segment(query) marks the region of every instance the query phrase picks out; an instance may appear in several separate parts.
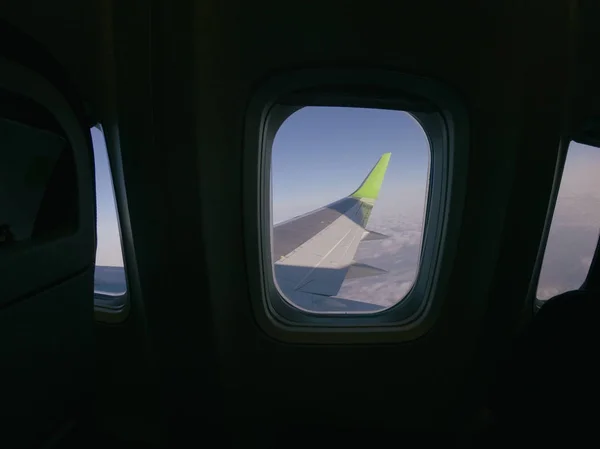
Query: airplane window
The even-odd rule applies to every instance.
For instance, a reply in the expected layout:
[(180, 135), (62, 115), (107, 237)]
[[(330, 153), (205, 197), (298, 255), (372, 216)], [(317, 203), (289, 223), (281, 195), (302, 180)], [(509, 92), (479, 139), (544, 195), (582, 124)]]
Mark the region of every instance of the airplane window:
[(545, 300), (570, 290), (579, 289), (586, 278), (598, 240), (600, 227), (600, 160), (600, 149), (593, 147), (571, 142), (568, 151), (541, 269), (537, 291), (537, 299)]
[(400, 111), (344, 107), (304, 107), (288, 117), (276, 133), (272, 147), (272, 236), (271, 245), (274, 276), (279, 291), (286, 300), (301, 309), (312, 312), (377, 312), (395, 305), (407, 295), (416, 279), (419, 263), (429, 176), (430, 150), (428, 139), (421, 125), (408, 113)]
[(91, 131), (93, 145), (95, 165), (97, 213), (97, 245), (95, 275), (95, 293), (104, 296), (119, 296), (124, 294), (127, 290), (122, 251), (120, 233), (113, 186), (112, 178), (104, 136), (102, 131), (95, 126)]

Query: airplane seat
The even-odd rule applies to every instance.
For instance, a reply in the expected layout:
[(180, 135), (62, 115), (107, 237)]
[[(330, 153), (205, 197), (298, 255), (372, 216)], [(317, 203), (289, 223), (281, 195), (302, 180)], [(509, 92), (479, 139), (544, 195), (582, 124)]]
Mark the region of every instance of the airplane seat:
[(88, 118), (75, 88), (62, 68), (45, 49), (30, 37), (6, 22), (0, 21), (0, 190), (0, 348), (2, 358), (2, 373), (0, 378), (5, 386), (0, 403), (0, 448), (29, 448), (55, 445), (75, 427), (93, 422), (95, 398), (95, 347), (93, 297), (95, 242), (95, 202), (92, 155)]
[(518, 340), (508, 362), (500, 372), (497, 384), (492, 394), (491, 407), (495, 416), (500, 439), (526, 439), (538, 443), (544, 440), (555, 443), (561, 440), (572, 444), (574, 440), (583, 440), (593, 436), (597, 413), (593, 411), (597, 394), (598, 365), (595, 355), (596, 329), (598, 317), (600, 294), (597, 290), (578, 290), (564, 293), (549, 299), (541, 308), (528, 328)]

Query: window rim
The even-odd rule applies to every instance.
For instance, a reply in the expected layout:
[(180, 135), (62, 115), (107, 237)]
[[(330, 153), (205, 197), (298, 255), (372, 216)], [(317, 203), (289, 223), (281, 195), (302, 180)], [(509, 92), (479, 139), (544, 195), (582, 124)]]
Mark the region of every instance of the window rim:
[[(279, 301), (274, 301), (270, 304), (280, 316), (296, 325), (323, 326), (331, 325), (333, 319), (336, 326), (372, 326), (372, 323), (366, 323), (364, 317), (376, 317), (375, 321), (379, 324), (389, 324), (390, 311), (395, 314), (410, 315), (418, 312), (422, 304), (412, 300), (416, 295), (425, 295), (428, 288), (422, 275), (423, 268), (431, 272), (431, 263), (422, 264), (423, 255), (429, 248), (425, 248), (427, 221), (430, 214), (430, 202), (437, 192), (432, 189), (433, 179), (431, 169), (434, 163), (434, 145), (427, 128), (434, 135), (442, 124), (437, 116), (429, 117), (425, 114), (393, 109), (388, 107), (387, 110), (393, 110), (407, 113), (419, 123), (428, 143), (429, 159), (423, 218), (421, 226), (420, 253), (418, 261), (416, 277), (410, 290), (395, 304), (380, 311), (351, 313), (337, 312), (316, 312), (299, 308), (292, 303), (280, 289), (275, 278), (273, 262), (269, 251), (265, 251), (263, 257), (270, 260), (264, 261), (265, 271), (269, 271), (268, 281), (269, 298), (276, 293), (285, 301), (285, 306)], [(279, 116), (275, 127), (269, 126), (269, 116), (267, 116), (266, 132), (272, 135), (269, 143), (263, 150), (263, 169), (266, 173), (263, 177), (264, 190), (270, 192), (268, 199), (264, 198), (263, 202), (269, 203), (261, 205), (268, 214), (270, 238), (268, 244), (270, 249), (273, 243), (272, 204), (272, 191), (270, 169), (272, 158), (272, 143), (279, 129), (287, 119), (300, 110), (307, 106), (302, 106), (287, 115), (283, 121)], [(276, 104), (271, 108), (269, 115), (280, 106)], [(443, 160), (436, 162), (446, 165), (447, 161)], [(340, 107), (336, 103), (328, 107)], [(373, 109), (385, 109), (383, 108), (369, 107)], [(435, 244), (429, 240), (429, 246)], [(401, 312), (394, 311), (399, 308)]]
[[(346, 341), (379, 341), (383, 339), (401, 340), (416, 338), (429, 329), (438, 312), (456, 248), (456, 238), (446, 239), (448, 232), (459, 232), (466, 177), (455, 176), (458, 165), (465, 171), (468, 151), (468, 125), (466, 113), (457, 97), (433, 80), (387, 70), (305, 69), (275, 76), (258, 89), (247, 110), (244, 149), (244, 217), (251, 217), (245, 228), (247, 264), (253, 307), (260, 326), (277, 339), (309, 342), (340, 341), (340, 335)], [(315, 98), (326, 97), (328, 106), (353, 106), (400, 110), (411, 114), (421, 125), (429, 141), (430, 153), (428, 185), (418, 272), (411, 291), (395, 305), (376, 313), (362, 314), (317, 313), (305, 312), (291, 305), (278, 291), (274, 277), (271, 256), (271, 183), (270, 169), (273, 138), (280, 126), (295, 110), (290, 113), (274, 127), (272, 111), (279, 105), (292, 106), (314, 106)], [(340, 87), (349, 95), (339, 94)], [(311, 95), (302, 95), (307, 89)], [(351, 95), (359, 90), (361, 95)]]

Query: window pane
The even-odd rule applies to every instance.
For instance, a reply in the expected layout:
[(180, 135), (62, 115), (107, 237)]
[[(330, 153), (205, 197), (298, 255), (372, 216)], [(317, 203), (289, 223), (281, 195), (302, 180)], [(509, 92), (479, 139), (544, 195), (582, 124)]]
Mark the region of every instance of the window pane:
[(430, 148), (425, 131), (410, 114), (399, 111), (337, 107), (306, 107), (291, 115), (278, 130), (272, 146), (272, 252), (276, 284), (284, 297), (300, 308), (315, 312), (376, 312), (391, 306), (403, 299), (412, 287), (418, 271), (429, 170)]
[(544, 300), (567, 291), (580, 288), (587, 275), (599, 236), (600, 220), (600, 149), (572, 142), (569, 147), (550, 230), (538, 284), (537, 297)]
[(96, 177), (97, 221), (97, 244), (95, 278), (95, 292), (107, 295), (123, 295), (126, 291), (126, 282), (122, 252), (119, 226), (115, 201), (113, 184), (104, 136), (101, 130), (93, 127), (91, 131), (92, 136), (94, 153)]

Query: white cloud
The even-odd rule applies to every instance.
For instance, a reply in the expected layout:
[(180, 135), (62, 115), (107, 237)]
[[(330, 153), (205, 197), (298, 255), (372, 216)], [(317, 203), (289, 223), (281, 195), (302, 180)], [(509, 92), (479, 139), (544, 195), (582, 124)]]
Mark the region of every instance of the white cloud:
[(549, 288), (544, 288), (538, 289), (536, 297), (541, 300), (546, 300), (561, 293), (560, 289), (556, 287), (547, 287)]
[(404, 297), (412, 287), (417, 274), (422, 232), (422, 220), (418, 217), (423, 213), (409, 215), (402, 212), (393, 211), (386, 214), (376, 214), (377, 205), (373, 212), (369, 229), (385, 234), (389, 237), (383, 240), (365, 241), (361, 243), (355, 257), (356, 261), (387, 270), (389, 273), (369, 277), (346, 280), (338, 293), (338, 297), (368, 302), (385, 306), (392, 306)]

